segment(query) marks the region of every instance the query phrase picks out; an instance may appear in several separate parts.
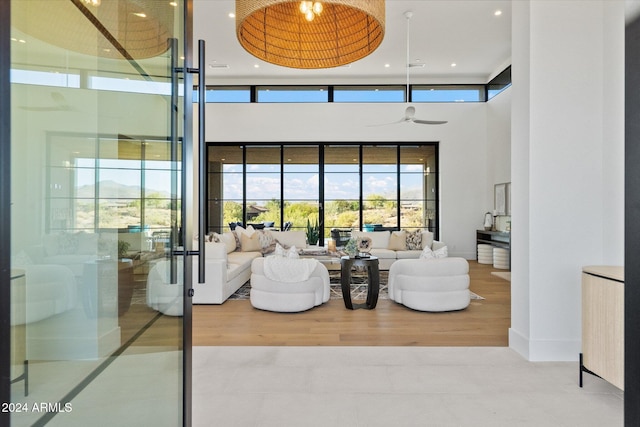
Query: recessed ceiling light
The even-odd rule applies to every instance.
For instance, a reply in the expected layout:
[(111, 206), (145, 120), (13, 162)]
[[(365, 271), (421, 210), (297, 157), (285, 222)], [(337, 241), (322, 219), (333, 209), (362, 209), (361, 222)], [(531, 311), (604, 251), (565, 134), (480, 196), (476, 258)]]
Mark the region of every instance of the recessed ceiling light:
[(451, 67), (455, 67), (458, 65), (456, 63), (452, 63), (451, 66)]
[(495, 16), (499, 16), (502, 15), (502, 11), (500, 10), (496, 10), (494, 13)]
[(147, 17), (145, 13), (141, 12), (137, 12), (139, 13), (133, 13), (133, 15), (143, 18), (146, 18)]
[(229, 12), (228, 17), (231, 18), (235, 18), (235, 16), (236, 16), (234, 12)]
[(227, 159), (225, 158), (221, 158), (221, 161), (225, 161)]
[(254, 64), (254, 68), (259, 68), (260, 67), (259, 64)]
[(390, 66), (389, 62), (388, 64), (387, 62), (384, 66), (385, 68), (389, 68)]
[(178, 6), (178, 3), (174, 1), (173, 1), (169, 3), (171, 6), (176, 7)]

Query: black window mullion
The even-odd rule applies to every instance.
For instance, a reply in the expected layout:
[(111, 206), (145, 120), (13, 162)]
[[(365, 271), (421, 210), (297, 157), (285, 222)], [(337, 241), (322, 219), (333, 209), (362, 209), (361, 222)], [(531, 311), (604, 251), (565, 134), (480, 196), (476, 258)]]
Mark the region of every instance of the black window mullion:
[(435, 222), (434, 239), (439, 241), (439, 178), (440, 174), (439, 167), (439, 143), (435, 143), (435, 170), (436, 168), (435, 175)]
[[(280, 145), (280, 204), (279, 202), (280, 207), (280, 211), (281, 223), (284, 224), (284, 167), (284, 145)], [(281, 229), (283, 229), (281, 225)]]
[(242, 206), (242, 223), (246, 226), (247, 200), (246, 192), (247, 188), (247, 155), (246, 151), (247, 149), (247, 145), (242, 146), (243, 166), (243, 182), (242, 187), (243, 185)]
[(324, 239), (325, 233), (324, 229), (325, 219), (325, 213), (324, 207), (325, 203), (324, 184), (324, 145), (319, 143), (318, 150), (319, 181), (319, 193), (318, 197), (319, 203), (319, 232), (320, 236), (319, 243), (320, 246), (324, 246)]
[(362, 231), (363, 227), (363, 201), (364, 203), (363, 191), (363, 144), (360, 144), (359, 147), (359, 230)]
[(398, 230), (402, 229), (401, 204), (401, 163), (400, 165), (401, 159), (401, 147), (399, 144), (397, 147), (396, 170), (397, 180), (396, 178), (397, 184), (397, 191), (396, 195), (397, 209), (397, 224)]

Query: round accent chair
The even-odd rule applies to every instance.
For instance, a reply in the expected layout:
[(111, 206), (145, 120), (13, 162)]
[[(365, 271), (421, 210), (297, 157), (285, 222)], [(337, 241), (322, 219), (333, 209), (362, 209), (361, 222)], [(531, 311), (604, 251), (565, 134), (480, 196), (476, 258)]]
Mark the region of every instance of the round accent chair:
[(271, 256), (264, 258), (257, 258), (252, 261), (252, 266), (250, 299), (252, 306), (258, 309), (277, 312), (298, 312), (308, 310), (329, 300), (330, 292), (329, 274), (326, 267), (315, 259), (294, 259)]
[(469, 282), (469, 266), (467, 260), (463, 258), (452, 257), (450, 258), (426, 259), (404, 259), (398, 260), (392, 264), (389, 270), (388, 289), (389, 299), (418, 311), (440, 312), (466, 309), (470, 303)]

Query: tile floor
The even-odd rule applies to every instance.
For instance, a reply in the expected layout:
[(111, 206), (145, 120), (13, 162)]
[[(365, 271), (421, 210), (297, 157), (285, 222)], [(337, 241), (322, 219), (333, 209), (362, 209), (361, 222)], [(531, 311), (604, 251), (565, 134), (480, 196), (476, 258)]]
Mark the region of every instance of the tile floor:
[(508, 348), (483, 347), (463, 348), (422, 347), (418, 348), (396, 347), (193, 347), (193, 427), (228, 426), (250, 427), (363, 426), (492, 426), (623, 426), (623, 393), (605, 381), (586, 374), (584, 388), (578, 388), (578, 362), (530, 363)]

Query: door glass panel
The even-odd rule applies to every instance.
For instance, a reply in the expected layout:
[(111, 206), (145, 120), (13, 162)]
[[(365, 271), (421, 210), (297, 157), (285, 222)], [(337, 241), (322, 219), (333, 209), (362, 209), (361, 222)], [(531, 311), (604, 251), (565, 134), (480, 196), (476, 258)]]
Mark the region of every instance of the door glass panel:
[(324, 153), (325, 173), (324, 178), (325, 200), (325, 238), (330, 237), (330, 229), (337, 228), (360, 229), (360, 174), (359, 170), (360, 150), (358, 146), (326, 146)]
[(183, 117), (181, 93), (172, 98), (172, 59), (184, 55), (177, 49), (168, 49), (170, 39), (182, 39), (184, 1), (112, 0), (92, 1), (44, 0), (12, 0), (12, 12), (12, 163), (11, 278), (12, 338), (11, 399), (29, 410), (12, 413), (11, 426), (55, 425), (129, 425), (178, 426), (183, 420), (182, 286), (171, 282), (171, 270), (180, 278), (182, 268), (179, 259), (170, 256), (180, 224), (180, 131), (171, 125), (172, 113)]
[(437, 227), (436, 214), (436, 178), (437, 174), (436, 165), (436, 147), (430, 146), (400, 147), (400, 156), (401, 162), (400, 169), (401, 195), (400, 193), (401, 221), (403, 227), (408, 229), (425, 228), (435, 233)]

